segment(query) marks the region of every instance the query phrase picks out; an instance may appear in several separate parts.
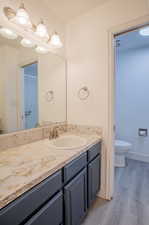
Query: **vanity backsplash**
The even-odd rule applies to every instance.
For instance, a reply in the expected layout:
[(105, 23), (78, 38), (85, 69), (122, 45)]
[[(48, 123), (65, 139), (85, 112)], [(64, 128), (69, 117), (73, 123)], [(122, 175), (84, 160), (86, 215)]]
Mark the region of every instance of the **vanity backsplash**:
[(102, 129), (101, 127), (91, 126), (87, 126), (71, 124), (67, 124), (67, 122), (59, 122), (57, 123), (52, 123), (42, 126), (38, 128), (25, 130), (17, 132), (7, 134), (3, 135), (0, 135), (0, 151), (6, 150), (6, 149), (18, 146), (23, 145), (37, 141), (44, 139), (49, 137), (50, 130), (55, 127), (57, 128), (59, 134), (62, 134), (66, 132), (78, 134), (98, 135), (102, 136)]
[(73, 133), (77, 134), (76, 133), (79, 135), (80, 134), (97, 135), (102, 136), (102, 128), (97, 126), (93, 126), (79, 125), (71, 124), (67, 124), (67, 132)]

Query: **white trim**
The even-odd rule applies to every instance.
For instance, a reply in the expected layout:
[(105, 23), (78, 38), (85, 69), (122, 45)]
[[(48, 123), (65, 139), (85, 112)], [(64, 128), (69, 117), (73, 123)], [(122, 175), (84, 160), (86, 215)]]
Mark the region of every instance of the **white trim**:
[(136, 160), (144, 162), (148, 162), (149, 164), (149, 154), (144, 154), (140, 153), (142, 154), (135, 152), (131, 151), (127, 154), (127, 158)]
[(18, 101), (18, 118), (19, 126), (19, 130), (24, 130), (24, 73), (23, 68), (19, 66), (19, 72), (17, 82)]
[(113, 44), (114, 39), (114, 35), (125, 31), (129, 31), (129, 30), (134, 28), (134, 29), (138, 27), (149, 23), (149, 15), (145, 15), (136, 19), (112, 28), (108, 31), (109, 40), (108, 44), (108, 48), (109, 52), (108, 53), (109, 57), (108, 64), (108, 125), (107, 130), (108, 134), (107, 147), (107, 152), (106, 163), (107, 161), (106, 170), (106, 199), (110, 199), (109, 200), (113, 197), (114, 187), (114, 154), (113, 143), (114, 133), (113, 129), (114, 123), (114, 90), (115, 90), (114, 86), (115, 82), (114, 83), (115, 78), (114, 63), (114, 42)]
[(35, 57), (32, 57), (28, 59), (24, 60), (20, 63), (17, 65), (21, 68), (22, 66), (22, 68), (26, 66), (31, 65), (35, 63), (38, 63), (38, 59), (39, 61), (38, 56)]

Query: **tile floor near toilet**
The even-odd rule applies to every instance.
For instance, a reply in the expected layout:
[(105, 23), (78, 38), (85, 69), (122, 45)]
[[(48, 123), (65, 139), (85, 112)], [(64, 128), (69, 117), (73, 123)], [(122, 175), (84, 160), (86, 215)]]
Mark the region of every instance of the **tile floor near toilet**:
[(128, 166), (123, 168), (115, 168), (115, 191), (114, 196), (112, 201), (106, 201), (99, 198), (96, 201), (93, 205), (92, 208), (84, 221), (83, 225), (149, 225), (149, 202), (148, 198), (149, 194), (149, 164), (143, 162), (127, 159)]

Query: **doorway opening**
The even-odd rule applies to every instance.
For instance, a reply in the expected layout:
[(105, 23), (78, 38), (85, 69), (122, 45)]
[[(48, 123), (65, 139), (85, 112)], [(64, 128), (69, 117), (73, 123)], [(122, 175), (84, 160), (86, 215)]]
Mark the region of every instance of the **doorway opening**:
[[(114, 154), (115, 180), (114, 197), (125, 188), (126, 194), (125, 199), (118, 199), (125, 202), (128, 196), (133, 205), (133, 200), (131, 196), (139, 201), (140, 201), (137, 190), (137, 184), (146, 183), (147, 181), (147, 172), (149, 168), (149, 139), (148, 135), (149, 123), (148, 117), (149, 113), (148, 101), (149, 89), (149, 63), (148, 65), (149, 57), (149, 25), (119, 34), (114, 37), (115, 47), (115, 58), (114, 97), (114, 125), (115, 129), (114, 142)], [(140, 189), (141, 199), (146, 205), (146, 203), (143, 197), (147, 190), (144, 188)]]
[(22, 72), (22, 97), (23, 95), (22, 102), (22, 113), (23, 125), (22, 123), (23, 129), (29, 129), (37, 127), (38, 123), (38, 62), (35, 62), (27, 65), (25, 65), (21, 68)]

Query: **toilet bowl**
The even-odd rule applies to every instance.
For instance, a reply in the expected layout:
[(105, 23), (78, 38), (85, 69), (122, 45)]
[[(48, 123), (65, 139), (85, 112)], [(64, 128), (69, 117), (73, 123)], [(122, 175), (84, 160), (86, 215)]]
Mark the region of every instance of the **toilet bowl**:
[(126, 156), (129, 150), (131, 149), (132, 145), (132, 144), (125, 141), (119, 140), (115, 140), (115, 145), (114, 143), (115, 147), (114, 145), (115, 149), (115, 167), (125, 167), (126, 165)]

